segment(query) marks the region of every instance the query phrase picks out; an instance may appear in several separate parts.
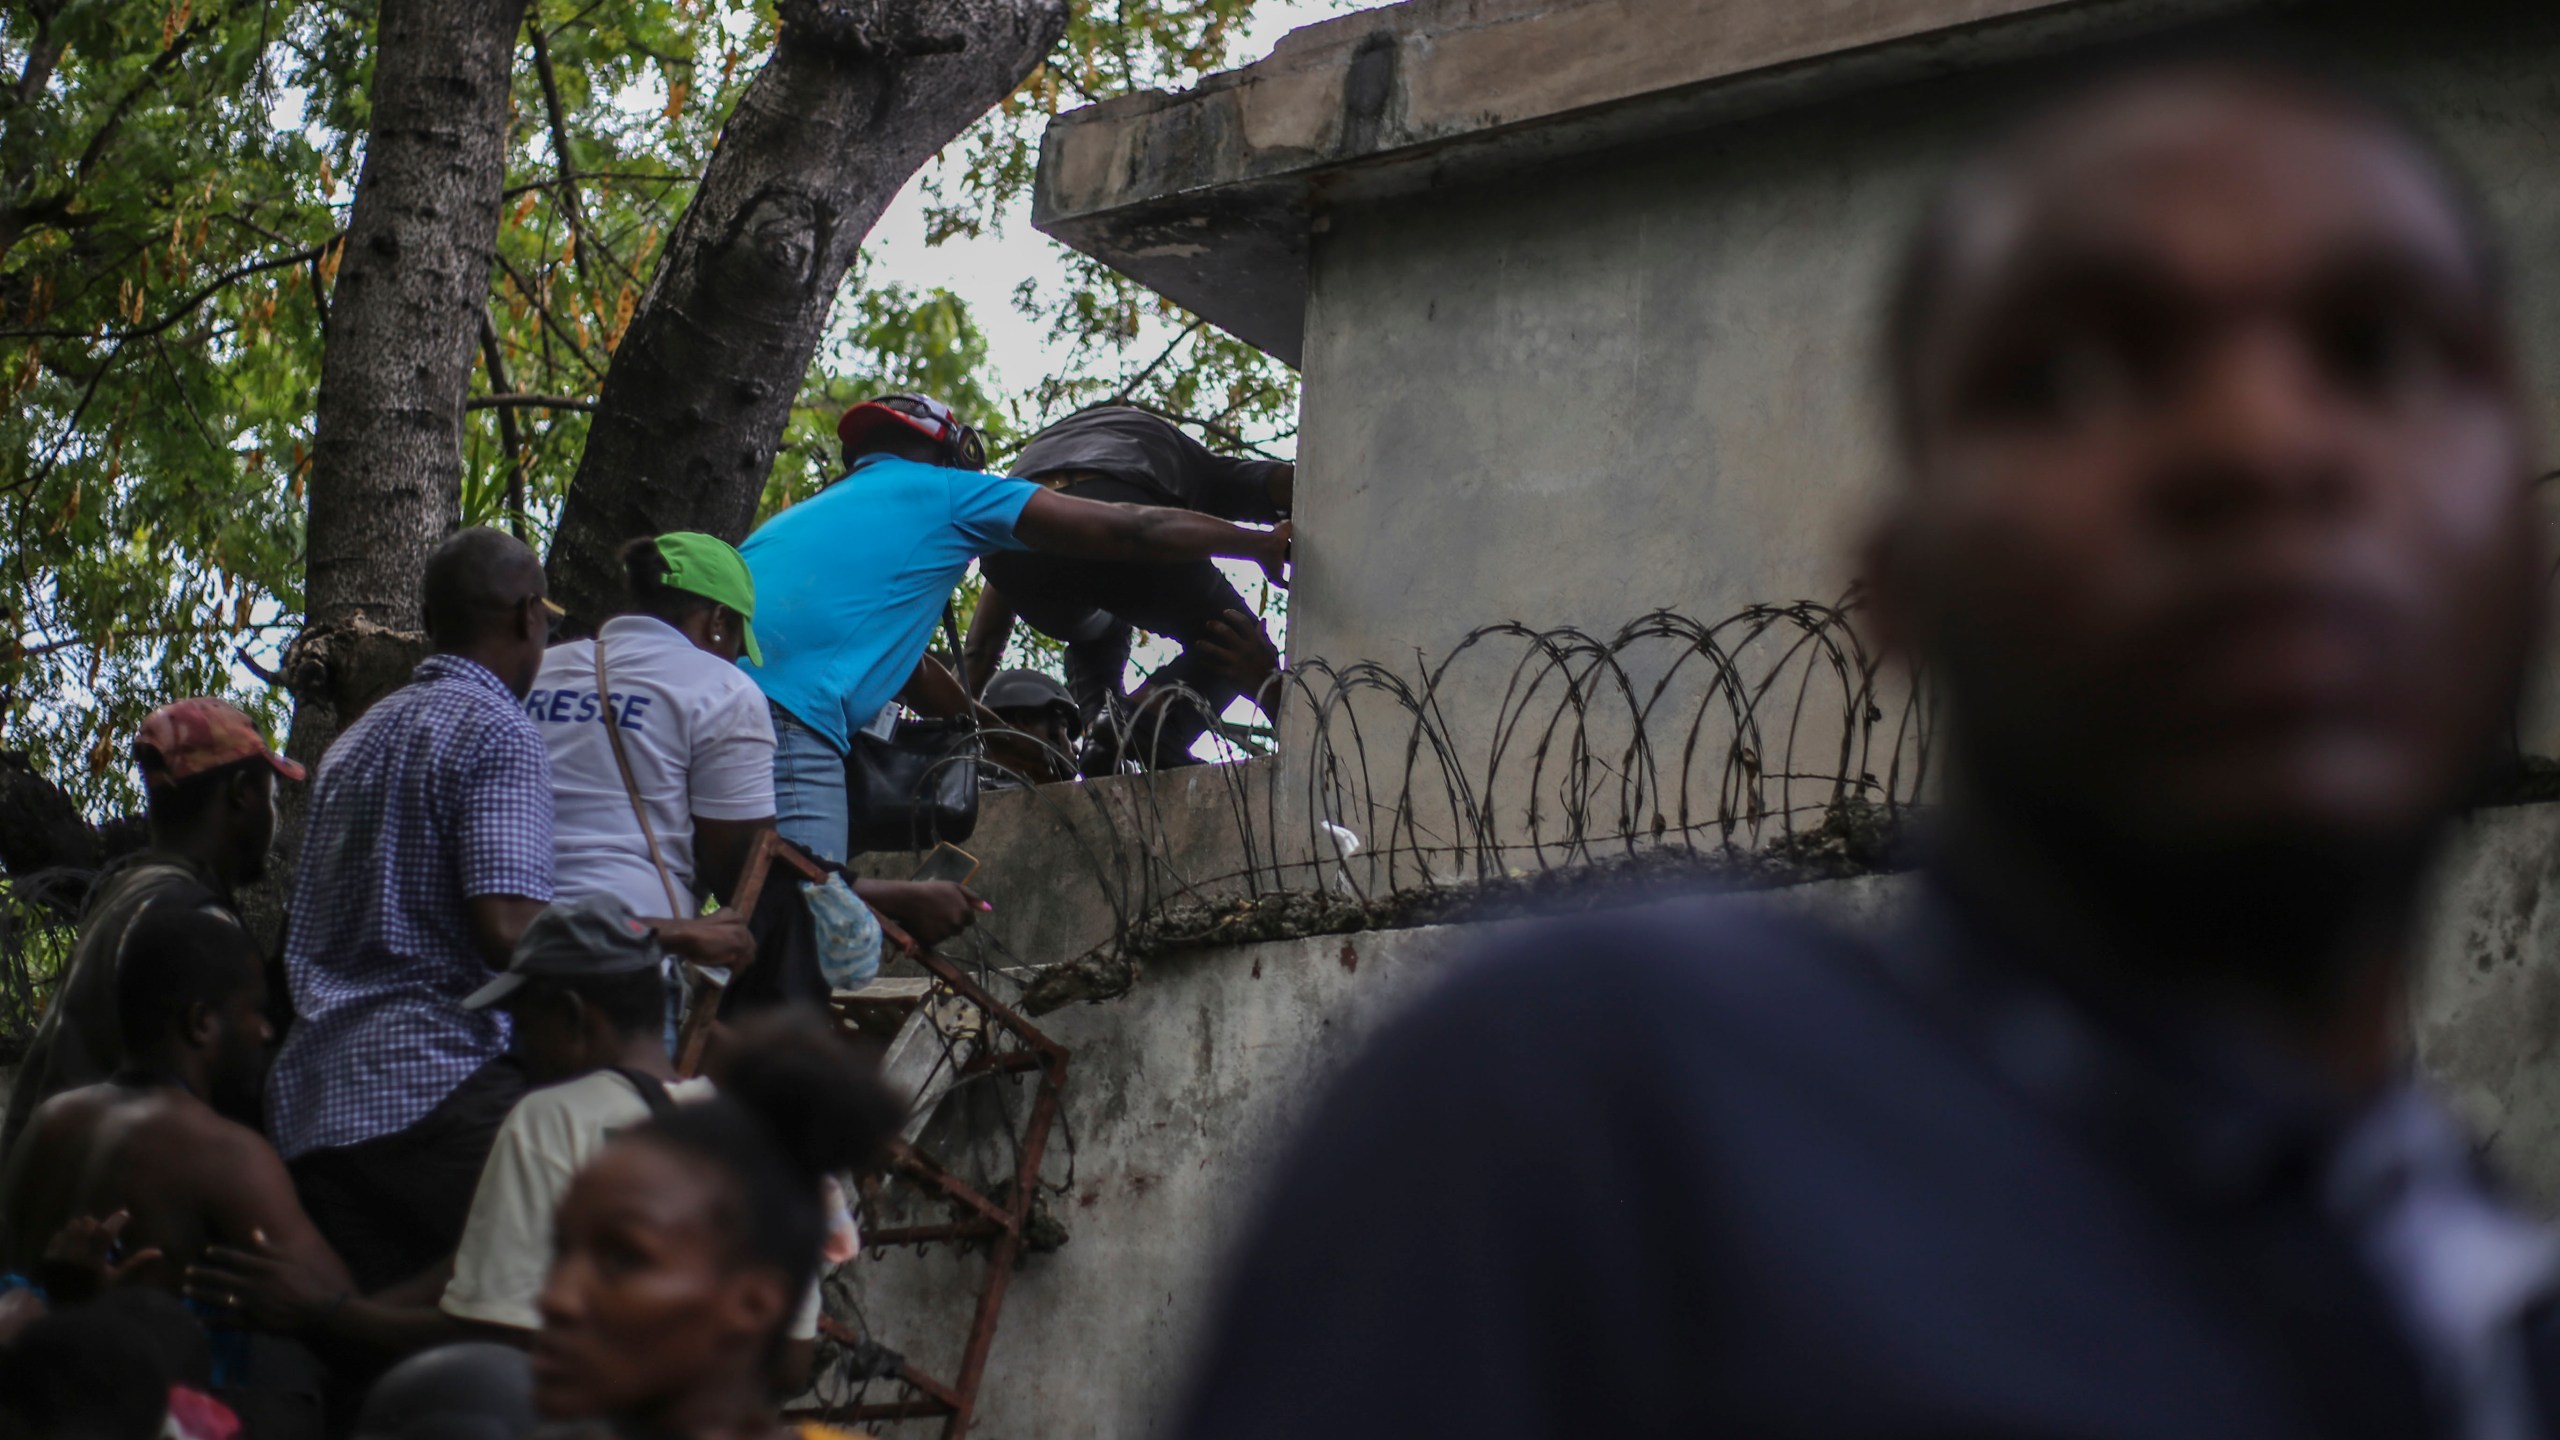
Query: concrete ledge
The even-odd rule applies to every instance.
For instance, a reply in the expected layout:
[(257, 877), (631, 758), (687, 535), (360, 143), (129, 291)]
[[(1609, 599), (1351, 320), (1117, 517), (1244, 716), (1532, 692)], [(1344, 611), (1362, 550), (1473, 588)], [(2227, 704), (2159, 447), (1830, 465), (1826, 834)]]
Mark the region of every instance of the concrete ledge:
[[(996, 907), (955, 948), (970, 958), (1001, 966), (1055, 964), (1105, 943), (1136, 917), (1173, 896), (1230, 893), (1233, 878), (1248, 865), (1236, 808), (1268, 785), (1268, 760), (989, 792), (982, 797), (978, 828), (964, 846), (982, 865), (973, 886)], [(852, 869), (871, 878), (904, 879), (915, 872), (922, 855), (880, 852), (859, 857)]]
[(1881, 87), (2245, 7), (2247, 0), (1463, 0), (1414, 0), (1298, 29), (1259, 64), (1211, 77), (1190, 92), (1131, 95), (1059, 116), (1044, 137), (1033, 224), (1293, 364), (1300, 356), (1310, 220), (1327, 204), (1438, 186)]

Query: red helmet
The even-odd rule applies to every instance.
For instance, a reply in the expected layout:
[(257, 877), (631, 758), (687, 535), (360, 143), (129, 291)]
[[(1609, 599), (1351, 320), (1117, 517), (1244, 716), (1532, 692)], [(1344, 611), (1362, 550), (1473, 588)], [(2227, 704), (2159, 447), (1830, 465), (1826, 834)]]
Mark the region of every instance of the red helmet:
[(975, 430), (960, 421), (950, 406), (929, 397), (912, 394), (890, 394), (866, 401), (844, 412), (836, 430), (849, 458), (867, 445), (883, 427), (895, 425), (931, 440), (942, 448), (943, 463), (957, 469), (983, 470), (987, 464), (983, 442)]

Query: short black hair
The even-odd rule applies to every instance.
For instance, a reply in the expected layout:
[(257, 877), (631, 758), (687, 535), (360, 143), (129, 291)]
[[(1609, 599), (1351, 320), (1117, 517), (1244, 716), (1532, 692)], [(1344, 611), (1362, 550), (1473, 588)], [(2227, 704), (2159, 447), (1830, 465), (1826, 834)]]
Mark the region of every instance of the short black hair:
[(572, 994), (604, 1015), (620, 1034), (631, 1036), (662, 1033), (667, 1018), (668, 993), (662, 973), (654, 968), (617, 974), (573, 978), (546, 977), (530, 980), (508, 1003), (510, 1007), (522, 1007)]
[(487, 526), (462, 529), (438, 544), (426, 560), (423, 587), (424, 620), (431, 640), (442, 646), (466, 644), (479, 638), (504, 619), (513, 606), (542, 590), (542, 568), (533, 551), (517, 538)]
[[(146, 812), (152, 824), (176, 831), (194, 824), (215, 807), (237, 777), (259, 771), (272, 772), (272, 765), (264, 755), (251, 755), (179, 780), (145, 781)], [(137, 755), (154, 748), (137, 742)]]
[(731, 1182), (717, 1223), (740, 1259), (781, 1271), (797, 1297), (816, 1277), (827, 1227), (821, 1192), (828, 1174), (877, 1164), (906, 1109), (879, 1077), (877, 1066), (813, 1015), (776, 1010), (741, 1028), (739, 1051), (713, 1100), (680, 1107), (665, 1120), (653, 1121), (635, 1134), (717, 1167)]
[(616, 555), (624, 567), (626, 587), (633, 609), (678, 625), (720, 603), (708, 597), (666, 584), (670, 566), (657, 547), (655, 536), (632, 539), (619, 548)]
[(2033, 95), (1938, 183), (1898, 258), (1887, 291), (1880, 358), (1895, 435), (1906, 447), (1918, 432), (1918, 379), (1923, 344), (1939, 321), (1939, 304), (1962, 221), (1982, 189), (2011, 181), (2029, 158), (2035, 141), (2100, 98), (2150, 85), (2213, 76), (2253, 84), (2358, 123), (2405, 145), (2433, 175), (2463, 228), (2483, 277), (2494, 288), (2504, 288), (2504, 265), (2478, 193), (2430, 130), (2399, 97), (2330, 49), (2264, 22), (2232, 22), (2121, 45), (2049, 68)]
[(253, 938), (233, 913), (205, 899), (171, 897), (151, 904), (128, 925), (115, 958), (115, 997), (118, 1022), (128, 1050), (138, 1050), (191, 1005), (220, 1006), (261, 979), (263, 960)]
[(873, 454), (886, 454), (896, 458), (936, 465), (950, 465), (953, 459), (950, 446), (918, 431), (880, 425), (858, 442), (842, 445), (842, 465), (848, 470), (860, 459)]
[(12, 1345), (0, 1350), (0, 1423), (6, 1433), (91, 1440), (156, 1440), (165, 1422), (172, 1376), (155, 1337), (114, 1308), (88, 1304), (37, 1319)]

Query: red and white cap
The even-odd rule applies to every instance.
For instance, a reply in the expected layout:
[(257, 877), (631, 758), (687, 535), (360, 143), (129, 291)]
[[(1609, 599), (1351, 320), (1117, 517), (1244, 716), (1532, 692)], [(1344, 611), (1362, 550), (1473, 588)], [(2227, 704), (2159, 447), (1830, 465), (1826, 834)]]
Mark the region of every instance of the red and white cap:
[(144, 720), (135, 739), (135, 756), (146, 784), (179, 783), (210, 770), (255, 757), (263, 757), (276, 773), (294, 782), (305, 779), (305, 766), (276, 754), (251, 718), (233, 705), (214, 697), (193, 697), (159, 708)]

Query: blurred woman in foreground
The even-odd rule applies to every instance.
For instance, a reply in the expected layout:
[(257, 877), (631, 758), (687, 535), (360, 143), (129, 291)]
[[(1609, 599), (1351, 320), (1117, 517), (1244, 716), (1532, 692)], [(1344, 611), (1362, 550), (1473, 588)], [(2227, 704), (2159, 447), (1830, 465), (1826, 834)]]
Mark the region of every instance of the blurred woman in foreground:
[(553, 1265), (539, 1303), (543, 1323), (532, 1356), (536, 1404), (548, 1419), (601, 1417), (618, 1437), (683, 1437), (687, 1440), (843, 1440), (843, 1431), (779, 1423), (770, 1382), (787, 1324), (817, 1273), (826, 1232), (823, 1192), (828, 1174), (873, 1163), (903, 1112), (863, 1059), (816, 1022), (779, 1018), (747, 1027), (716, 1099), (679, 1108), (614, 1140), (572, 1184), (558, 1211)]

